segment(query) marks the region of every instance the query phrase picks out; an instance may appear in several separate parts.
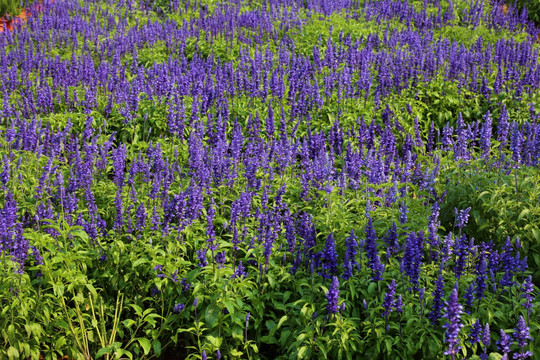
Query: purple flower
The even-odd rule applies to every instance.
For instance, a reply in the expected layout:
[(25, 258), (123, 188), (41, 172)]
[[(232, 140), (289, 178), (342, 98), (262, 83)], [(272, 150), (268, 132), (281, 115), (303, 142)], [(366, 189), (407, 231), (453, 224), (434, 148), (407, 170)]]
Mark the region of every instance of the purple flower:
[(521, 153), (522, 147), (524, 140), (523, 136), (519, 128), (518, 124), (514, 122), (512, 128), (511, 136), (510, 141), (510, 149), (512, 152), (512, 158), (515, 163), (520, 163), (521, 159)]
[(345, 280), (353, 276), (353, 270), (357, 263), (356, 259), (357, 251), (358, 244), (356, 240), (357, 236), (356, 238), (352, 229), (349, 237), (345, 239), (345, 243), (346, 247), (345, 254), (344, 266), (345, 270), (343, 277)]
[(466, 301), (465, 304), (467, 310), (466, 311), (469, 315), (470, 313), (471, 312), (467, 309), (470, 309), (473, 305), (475, 297), (474, 287), (474, 283), (475, 282), (471, 283), (467, 290), (465, 292), (464, 297)]
[(406, 241), (404, 253), (402, 261), (403, 265), (403, 269), (406, 275), (409, 276), (410, 283), (413, 283), (412, 290), (417, 292), (419, 288), (419, 278), (421, 269), (423, 254), (423, 236), (421, 232), (416, 233), (410, 232), (408, 237)]
[(528, 311), (534, 306), (533, 303), (532, 303), (535, 297), (533, 293), (534, 291), (534, 286), (532, 282), (532, 278), (530, 274), (525, 280), (523, 283), (522, 288), (522, 292), (520, 296), (526, 300), (526, 301), (523, 305)]
[(456, 227), (461, 228), (465, 227), (466, 223), (467, 224), (471, 207), (459, 211), (459, 214), (457, 208), (454, 209), (454, 211), (456, 219), (456, 224), (455, 222)]
[(321, 275), (325, 278), (329, 279), (337, 273), (338, 265), (338, 255), (335, 248), (335, 241), (331, 232), (327, 238), (324, 252), (321, 255), (323, 261), (322, 267), (322, 271)]
[(183, 309), (184, 311), (185, 305), (181, 303), (177, 303), (174, 307), (173, 310), (176, 313), (178, 313), (182, 311)]
[(396, 301), (396, 303), (395, 308), (397, 313), (401, 313), (403, 312), (402, 305), (403, 305), (402, 300), (402, 295), (400, 294), (398, 294)]
[(482, 151), (482, 157), (486, 160), (489, 156), (490, 149), (491, 145), (492, 129), (492, 121), (491, 114), (488, 109), (488, 112), (484, 115), (484, 119), (480, 136), (480, 147)]
[(32, 246), (30, 246), (31, 251), (32, 249), (32, 254), (34, 258), (34, 261), (36, 266), (41, 265), (43, 265), (43, 258), (40, 253), (40, 252), (36, 247)]
[(384, 298), (382, 305), (383, 309), (384, 309), (383, 313), (383, 317), (386, 317), (392, 312), (395, 305), (395, 301), (394, 296), (395, 298), (396, 283), (394, 279), (393, 278), (391, 283), (390, 283), (388, 287), (388, 291), (385, 293)]
[(436, 324), (436, 322), (440, 319), (441, 315), (441, 311), (443, 308), (443, 302), (442, 298), (444, 295), (444, 291), (445, 285), (444, 280), (442, 276), (442, 265), (439, 274), (437, 281), (435, 283), (435, 289), (432, 293), (433, 297), (433, 302), (432, 311), (428, 314), (428, 318), (431, 320), (432, 324)]
[(208, 265), (208, 263), (206, 259), (207, 248), (202, 248), (196, 251), (199, 262), (199, 267), (204, 267)]
[(503, 105), (501, 110), (501, 114), (498, 125), (497, 138), (497, 140), (501, 142), (501, 148), (505, 145), (508, 137), (509, 126), (508, 119), (508, 113), (505, 105)]
[(512, 337), (506, 333), (502, 328), (500, 331), (500, 340), (497, 341), (497, 348), (502, 352), (505, 354), (509, 353), (511, 351), (510, 348), (513, 343)]
[(529, 333), (529, 327), (527, 327), (526, 323), (522, 315), (520, 315), (517, 326), (515, 329), (516, 331), (514, 337), (517, 343), (520, 348), (520, 353), (514, 354), (514, 359), (525, 359), (532, 356), (532, 353), (524, 350), (527, 345), (527, 340), (533, 340)]
[(207, 355), (205, 350), (203, 350), (202, 353), (201, 358), (202, 356), (202, 360), (207, 360)]
[(458, 286), (457, 281), (451, 293), (448, 303), (445, 308), (445, 313), (444, 317), (448, 320), (443, 327), (446, 328), (445, 337), (445, 341), (449, 343), (448, 348), (444, 353), (446, 355), (451, 355), (453, 360), (456, 354), (458, 354), (461, 349), (461, 346), (459, 346), (460, 341), (458, 336), (461, 328), (463, 327), (461, 320), (462, 307), (458, 300)]
[(476, 321), (473, 325), (469, 336), (469, 340), (472, 345), (473, 345), (480, 342), (480, 338), (482, 331), (482, 327), (480, 321), (481, 320), (476, 320)]
[(327, 293), (326, 292), (327, 300), (327, 309), (329, 314), (332, 315), (337, 313), (339, 309), (338, 310), (339, 292), (339, 281), (337, 276), (333, 276), (331, 285)]
[(232, 278), (241, 278), (241, 279), (246, 277), (248, 273), (243, 265), (242, 261), (240, 261), (233, 274), (231, 277)]
[(382, 280), (382, 274), (384, 271), (384, 265), (381, 263), (377, 247), (377, 236), (373, 226), (371, 217), (368, 217), (368, 223), (365, 228), (366, 237), (365, 246), (368, 259), (368, 266), (370, 267), (372, 275), (372, 281), (378, 281)]
[(490, 357), (487, 353), (487, 349), (489, 346), (491, 341), (490, 334), (490, 328), (488, 323), (486, 323), (482, 335), (482, 343), (484, 347), (484, 351), (480, 356), (481, 360), (486, 360)]

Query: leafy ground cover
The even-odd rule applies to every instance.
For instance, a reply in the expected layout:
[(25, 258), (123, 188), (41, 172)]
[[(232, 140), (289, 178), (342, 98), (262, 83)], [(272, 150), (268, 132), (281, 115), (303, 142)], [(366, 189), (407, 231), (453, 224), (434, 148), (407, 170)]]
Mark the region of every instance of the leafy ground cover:
[(477, 1), (323, 0), (216, 0), (84, 1), (42, 2), (42, 11), (0, 34), (0, 203), (1, 276), (0, 355), (10, 359), (186, 358), (193, 359), (310, 359), (321, 358), (418, 359), (540, 359), (540, 330), (537, 295), (540, 282), (540, 133), (538, 28), (521, 12), (502, 3)]

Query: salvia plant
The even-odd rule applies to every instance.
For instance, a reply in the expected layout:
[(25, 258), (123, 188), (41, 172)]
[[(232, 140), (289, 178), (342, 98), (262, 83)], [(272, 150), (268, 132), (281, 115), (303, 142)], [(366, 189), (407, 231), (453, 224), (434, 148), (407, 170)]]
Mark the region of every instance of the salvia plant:
[(248, 0), (160, 0), (44, 1), (30, 9), (31, 17), (0, 33), (0, 359), (171, 359), (540, 359), (539, 288), (540, 281), (540, 74), (538, 28), (520, 7), (488, 0)]

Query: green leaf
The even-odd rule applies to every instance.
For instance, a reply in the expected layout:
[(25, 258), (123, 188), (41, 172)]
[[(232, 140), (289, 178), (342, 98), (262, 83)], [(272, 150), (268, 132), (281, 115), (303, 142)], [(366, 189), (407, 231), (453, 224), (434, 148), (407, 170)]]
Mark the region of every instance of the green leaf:
[(385, 342), (387, 353), (387, 355), (390, 355), (392, 352), (392, 343), (391, 339), (387, 338), (386, 337)]
[(161, 342), (158, 340), (154, 340), (153, 345), (153, 349), (156, 356), (160, 356), (161, 354), (162, 349)]
[(298, 358), (303, 359), (306, 355), (308, 351), (308, 347), (306, 346), (302, 346), (298, 351)]
[(218, 338), (213, 336), (214, 335), (208, 335), (206, 338), (214, 347), (219, 348), (221, 346), (222, 338)]
[(243, 336), (242, 327), (238, 325), (235, 325), (233, 328), (232, 332), (232, 336), (237, 339), (242, 340), (243, 340)]
[(10, 360), (11, 359), (19, 359), (20, 353), (19, 355), (19, 351), (14, 347), (12, 346), (8, 349), (7, 354)]
[(210, 305), (206, 307), (205, 314), (205, 318), (207, 326), (210, 328), (214, 327), (217, 321), (220, 310), (219, 308), (213, 305)]
[(227, 309), (230, 315), (233, 316), (235, 312), (235, 306), (234, 302), (230, 299), (226, 299), (224, 302), (225, 306)]
[(139, 338), (137, 339), (139, 343), (143, 349), (145, 355), (148, 355), (150, 351), (151, 347), (151, 344), (149, 340), (145, 338)]
[(96, 353), (95, 358), (97, 359), (103, 356), (103, 355), (110, 354), (111, 351), (110, 347), (106, 347), (102, 348)]
[(279, 321), (277, 326), (278, 330), (283, 324), (287, 319), (288, 321), (288, 316), (286, 315), (284, 315)]
[(517, 222), (518, 222), (529, 213), (530, 213), (530, 209), (523, 209), (519, 215), (518, 218)]
[(230, 352), (231, 355), (235, 357), (239, 357), (243, 355), (243, 353), (242, 352), (235, 349), (232, 349)]

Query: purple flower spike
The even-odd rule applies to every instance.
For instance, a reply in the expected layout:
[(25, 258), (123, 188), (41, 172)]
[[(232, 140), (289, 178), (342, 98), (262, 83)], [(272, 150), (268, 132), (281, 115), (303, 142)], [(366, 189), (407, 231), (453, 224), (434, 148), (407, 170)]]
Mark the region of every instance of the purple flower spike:
[(476, 320), (476, 321), (473, 325), (469, 338), (469, 340), (471, 344), (472, 345), (480, 342), (480, 338), (482, 331), (480, 320)]
[(505, 354), (509, 353), (511, 351), (510, 348), (513, 343), (513, 341), (510, 335), (506, 334), (506, 333), (502, 328), (500, 331), (500, 340), (497, 341), (497, 348), (502, 352)]
[(458, 336), (460, 329), (464, 326), (461, 322), (462, 305), (458, 301), (458, 287), (457, 282), (453, 289), (446, 307), (445, 308), (445, 317), (447, 318), (447, 322), (444, 326), (446, 329), (445, 336), (445, 340), (449, 345), (448, 349), (443, 353), (446, 355), (451, 355), (452, 359), (455, 359), (455, 355), (458, 354), (462, 347), (458, 345), (460, 341)]
[(327, 297), (327, 303), (328, 301), (327, 307), (328, 313), (331, 315), (336, 314), (338, 311), (339, 289), (339, 281), (337, 276), (333, 276), (331, 285), (328, 292), (326, 293)]
[(176, 313), (178, 313), (182, 311), (183, 309), (184, 311), (185, 305), (181, 303), (177, 303), (174, 307), (173, 310)]
[(461, 228), (465, 227), (466, 223), (467, 224), (471, 207), (467, 208), (458, 212), (457, 208), (453, 209), (456, 217), (456, 227)]
[(388, 292), (385, 293), (383, 303), (382, 305), (384, 309), (383, 313), (383, 317), (387, 317), (393, 310), (393, 308), (395, 305), (395, 299), (394, 301), (396, 287), (396, 283), (394, 279), (393, 279), (391, 283), (388, 287)]
[(529, 327), (527, 327), (526, 323), (523, 317), (524, 316), (520, 316), (516, 329), (515, 335), (514, 336), (518, 345), (520, 348), (520, 352), (515, 354), (514, 355), (514, 359), (525, 359), (532, 356), (532, 353), (529, 351), (525, 351), (525, 347), (527, 346), (527, 340), (532, 340), (532, 339), (529, 333)]

